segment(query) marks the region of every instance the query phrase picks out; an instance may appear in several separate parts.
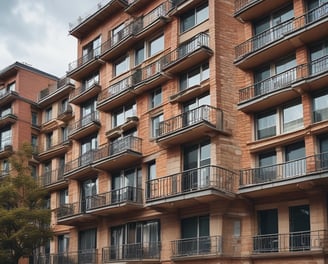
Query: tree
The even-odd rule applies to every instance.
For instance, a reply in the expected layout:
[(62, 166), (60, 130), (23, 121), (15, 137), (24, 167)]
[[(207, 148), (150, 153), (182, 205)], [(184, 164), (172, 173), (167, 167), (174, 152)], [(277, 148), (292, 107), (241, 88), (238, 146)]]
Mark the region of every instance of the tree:
[(47, 192), (39, 186), (37, 181), (32, 177), (29, 162), (32, 157), (32, 147), (25, 143), (20, 150), (14, 153), (10, 159), (11, 169), (10, 175), (0, 181), (0, 264), (17, 264), (20, 258), (32, 255), (34, 250), (44, 245), (52, 238), (53, 234), (50, 224), (51, 216), (51, 210), (46, 208), (46, 202)]

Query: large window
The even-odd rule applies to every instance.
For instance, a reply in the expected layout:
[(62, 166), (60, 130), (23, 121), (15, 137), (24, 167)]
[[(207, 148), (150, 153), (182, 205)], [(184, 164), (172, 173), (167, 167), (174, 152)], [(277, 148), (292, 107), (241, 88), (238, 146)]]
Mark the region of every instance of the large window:
[(305, 3), (307, 3), (308, 11), (309, 11), (308, 14), (307, 19), (308, 17), (308, 22), (313, 22), (324, 17), (328, 14), (328, 1), (326, 0), (309, 0)]
[(80, 107), (81, 115), (80, 113), (81, 119), (81, 127), (88, 124), (93, 120), (97, 119), (98, 117), (98, 113), (96, 109), (97, 101), (96, 99), (91, 99), (93, 100), (90, 100), (81, 105), (81, 109)]
[(305, 144), (304, 141), (299, 141), (301, 142), (294, 143), (286, 146), (285, 149), (285, 160), (286, 162), (283, 168), (283, 176), (286, 177), (290, 177), (301, 176), (305, 174), (306, 172), (305, 148)]
[(145, 60), (145, 49), (143, 43), (141, 46), (136, 48), (135, 53), (135, 65), (139, 65), (140, 64)]
[(159, 87), (155, 89), (151, 92), (150, 101), (150, 108), (153, 108), (159, 106), (162, 102), (162, 89), (163, 88)]
[(114, 63), (114, 76), (117, 76), (129, 70), (130, 59), (129, 56), (123, 56)]
[(270, 209), (266, 210), (257, 211), (258, 231), (258, 235), (254, 239), (254, 251), (259, 253), (268, 252), (273, 252), (278, 251), (278, 209)]
[(261, 95), (269, 93), (278, 89), (283, 88), (291, 84), (296, 78), (296, 72), (291, 70), (296, 67), (296, 61), (295, 54), (281, 59), (275, 62), (268, 65), (265, 65), (258, 69), (254, 73), (254, 86), (255, 92), (254, 90), (255, 95)]
[(136, 104), (134, 103), (130, 103), (132, 104), (128, 104), (124, 105), (117, 109), (113, 111), (112, 116), (112, 122), (113, 127), (116, 127), (121, 125), (125, 123), (128, 117), (131, 117), (136, 115)]
[(149, 57), (153, 56), (158, 53), (164, 50), (164, 34), (163, 34), (158, 37), (157, 37), (149, 42)]
[(310, 209), (309, 205), (299, 205), (297, 206), (289, 207), (289, 216), (290, 244), (290, 251), (300, 251), (309, 250), (311, 245), (310, 222)]
[[(312, 75), (319, 74), (328, 70), (328, 39), (324, 41), (319, 43), (310, 48), (310, 53), (311, 69), (311, 73)], [(326, 8), (328, 11), (328, 3), (327, 1)]]
[(260, 153), (258, 156), (258, 162), (259, 168), (256, 169), (254, 177), (255, 183), (260, 183), (270, 181), (276, 179), (277, 175), (277, 169), (276, 165), (277, 163), (276, 152), (274, 151), (267, 151), (269, 152)]
[(82, 62), (85, 63), (89, 61), (96, 56), (99, 56), (101, 51), (101, 36), (98, 37), (83, 47), (82, 52)]
[(0, 130), (0, 151), (1, 151), (7, 146), (12, 145), (12, 131), (10, 127), (5, 127), (4, 129)]
[(207, 63), (205, 63), (193, 69), (188, 71), (188, 72), (181, 74), (180, 79), (180, 89), (181, 91), (199, 84), (203, 81), (209, 78), (209, 64)]
[(277, 123), (276, 116), (276, 110), (258, 114), (255, 118), (256, 122), (256, 125), (257, 139), (267, 138), (268, 137), (275, 136), (277, 128), (276, 127)]
[(313, 116), (314, 122), (319, 122), (328, 119), (328, 92), (326, 91), (325, 91), (315, 95), (313, 99)]
[(98, 192), (98, 179), (96, 178), (92, 178), (94, 179), (89, 179), (82, 182), (81, 185), (81, 211), (84, 212), (85, 212), (85, 210), (91, 207), (91, 201), (90, 197), (97, 194)]
[(110, 257), (112, 260), (129, 259), (146, 259), (159, 258), (160, 226), (159, 220), (147, 220), (149, 221), (138, 222), (134, 222), (119, 226), (113, 227), (111, 229), (111, 246)]
[[(147, 164), (147, 180), (150, 181), (156, 179), (156, 160), (153, 160)], [(155, 190), (152, 189), (153, 184), (148, 184), (147, 187), (147, 196), (148, 198), (152, 197), (152, 194)]]
[[(57, 238), (58, 248), (58, 252), (59, 254), (63, 253), (67, 253), (69, 250), (69, 235), (67, 234), (63, 234), (65, 235), (59, 235)], [(63, 258), (62, 262), (65, 261)], [(68, 261), (67, 259), (66, 261)], [(61, 263), (60, 261), (59, 263)]]
[(159, 124), (164, 120), (163, 115), (164, 114), (159, 114), (159, 115), (152, 117), (151, 120), (152, 132), (151, 136), (154, 138), (157, 138), (155, 137), (159, 136), (160, 130)]
[(47, 108), (45, 111), (45, 122), (47, 122), (51, 120), (52, 120), (52, 108), (50, 107), (51, 108)]
[(79, 252), (82, 252), (79, 255), (78, 263), (84, 264), (91, 263), (96, 263), (96, 258), (97, 238), (97, 229), (86, 229), (88, 230), (83, 230), (79, 232), (79, 237), (78, 246)]
[(283, 113), (283, 132), (286, 132), (293, 131), (301, 127), (303, 127), (303, 107), (301, 103), (292, 103), (294, 104), (287, 105), (282, 109)]
[(99, 83), (99, 73), (97, 72), (89, 76), (82, 81), (82, 90), (87, 90), (93, 87), (94, 85)]
[(182, 33), (205, 21), (209, 18), (209, 14), (208, 3), (191, 10), (184, 14), (180, 17), (180, 29), (181, 33)]
[(202, 106), (205, 106), (210, 105), (210, 97), (209, 93), (206, 93), (189, 101), (183, 104), (183, 119), (182, 121), (184, 126), (189, 126), (204, 120), (209, 120), (210, 116), (209, 115), (209, 109), (206, 107), (199, 108)]

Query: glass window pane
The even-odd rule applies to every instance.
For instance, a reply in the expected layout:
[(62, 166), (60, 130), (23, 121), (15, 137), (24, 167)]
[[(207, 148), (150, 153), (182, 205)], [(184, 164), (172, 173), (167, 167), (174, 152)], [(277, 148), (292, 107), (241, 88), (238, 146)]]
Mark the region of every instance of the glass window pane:
[(257, 135), (257, 139), (260, 139), (268, 137), (275, 136), (276, 134), (276, 113), (277, 112), (273, 111), (268, 113), (258, 115), (256, 118)]
[(196, 22), (195, 12), (196, 11), (192, 10), (186, 14), (182, 16), (181, 17), (181, 29), (180, 27), (181, 32), (185, 32), (186, 31), (194, 26)]
[(204, 6), (203, 6), (197, 9), (196, 18), (196, 24), (199, 24), (208, 19), (209, 15), (208, 5)]
[(161, 35), (161, 36), (155, 39), (150, 42), (149, 53), (149, 55), (150, 57), (163, 50), (164, 50), (164, 35)]
[(296, 104), (298, 105), (294, 105), (286, 107), (283, 110), (283, 132), (285, 132), (292, 131), (301, 127), (303, 127), (303, 109), (302, 104)]

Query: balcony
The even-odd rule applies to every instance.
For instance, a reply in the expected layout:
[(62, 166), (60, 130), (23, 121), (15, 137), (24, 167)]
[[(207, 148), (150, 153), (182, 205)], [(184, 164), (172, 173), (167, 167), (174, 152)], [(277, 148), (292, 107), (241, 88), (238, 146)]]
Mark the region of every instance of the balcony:
[(62, 136), (58, 136), (57, 138), (53, 138), (51, 141), (45, 140), (48, 141), (44, 143), (39, 149), (39, 159), (43, 161), (48, 160), (66, 153), (70, 147), (71, 143), (68, 139), (62, 138)]
[(2, 159), (7, 158), (13, 154), (13, 149), (12, 142), (11, 138), (8, 138), (3, 141), (5, 142), (1, 142), (0, 145), (0, 159)]
[(76, 60), (70, 63), (69, 63), (67, 75), (71, 78), (75, 79), (75, 80), (79, 81), (90, 73), (100, 68), (100, 66), (105, 63), (103, 61), (99, 59), (101, 46), (99, 46)]
[(198, 85), (191, 86), (179, 91), (175, 94), (171, 96), (170, 97), (170, 102), (174, 103), (178, 102), (181, 103), (186, 102), (201, 95), (210, 90), (210, 86), (209, 79), (203, 81)]
[(128, 4), (128, 6), (125, 10), (128, 14), (132, 14), (139, 10), (144, 8), (149, 2), (149, 0), (127, 0)]
[(44, 188), (50, 189), (61, 188), (67, 185), (67, 183), (64, 178), (64, 168), (59, 168), (61, 169), (58, 169), (50, 171), (43, 173), (40, 177), (40, 185)]
[(284, 192), (287, 193), (298, 190), (297, 186), (301, 186), (305, 182), (310, 182), (319, 184), (324, 184), (328, 176), (328, 153), (322, 153), (300, 159), (269, 166), (245, 169), (240, 172), (240, 183), (239, 192), (248, 196), (259, 195), (263, 194), (264, 195), (269, 193), (268, 189), (272, 189), (273, 193), (278, 188), (280, 195)]
[(141, 94), (153, 88), (158, 86), (168, 80), (170, 77), (162, 72), (163, 65), (162, 61), (163, 57), (141, 68), (136, 69), (134, 73), (133, 72), (132, 80), (134, 87), (134, 92), (137, 94)]
[(5, 126), (8, 125), (14, 124), (17, 120), (17, 116), (14, 114), (12, 109), (7, 109), (6, 111), (0, 112), (0, 128)]
[(134, 115), (126, 118), (126, 121), (122, 124), (118, 126), (108, 130), (105, 134), (108, 139), (112, 139), (113, 140), (117, 138), (122, 136), (123, 133), (133, 128), (135, 128), (137, 127), (139, 123), (139, 118), (134, 114)]
[(57, 120), (59, 120), (63, 122), (67, 122), (68, 121), (73, 117), (73, 113), (72, 108), (70, 105), (67, 105), (67, 106), (63, 108), (62, 106), (59, 107), (58, 112)]
[(234, 16), (242, 20), (243, 21), (247, 21), (255, 19), (262, 15), (262, 14), (267, 13), (280, 7), (287, 3), (289, 1), (283, 0), (277, 0), (273, 1), (267, 0), (235, 0), (235, 9)]
[(280, 255), (278, 254), (299, 255), (301, 251), (303, 256), (305, 254), (313, 255), (316, 251), (319, 255), (326, 251), (327, 247), (327, 230), (319, 230), (317, 231), (309, 231), (295, 232), (280, 234), (260, 235), (253, 237), (253, 250), (252, 257), (259, 257), (269, 255)]
[(196, 6), (200, 3), (204, 1), (202, 0), (174, 0), (172, 1), (171, 2), (171, 8), (170, 15), (174, 15), (177, 16), (187, 11)]
[(101, 90), (101, 85), (100, 87), (99, 83), (94, 81), (93, 83), (86, 86), (85, 85), (79, 88), (74, 89), (69, 98), (70, 103), (72, 103), (76, 105), (78, 105), (98, 95), (98, 94)]
[(297, 48), (305, 44), (314, 42), (324, 37), (326, 33), (325, 33), (328, 23), (328, 3), (310, 11), (299, 17), (291, 19), (283, 23), (277, 25), (249, 39), (235, 48), (236, 59), (235, 60), (235, 64), (242, 69), (248, 69), (264, 63), (264, 62), (272, 60)]
[(52, 104), (57, 101), (61, 98), (69, 95), (70, 91), (74, 88), (74, 81), (69, 78), (65, 77), (61, 79), (54, 85), (48, 87), (40, 92), (38, 96), (38, 103), (41, 108), (45, 107)]
[(41, 124), (41, 128), (40, 126), (42, 132), (45, 133), (50, 132), (58, 128), (59, 124), (56, 118), (51, 118), (46, 117), (45, 119), (47, 119)]
[(141, 160), (142, 156), (142, 139), (132, 136), (127, 136), (125, 137), (119, 138), (113, 141), (101, 148), (95, 152), (94, 165), (95, 168), (105, 170), (110, 170), (115, 169), (117, 170), (126, 166), (126, 164), (132, 165), (137, 162)]
[(172, 254), (171, 258), (176, 261), (180, 260), (201, 259), (205, 258), (207, 259), (212, 257), (213, 258), (219, 257), (222, 253), (222, 236), (205, 236), (203, 237), (199, 237), (182, 239), (176, 240), (171, 242)]
[(95, 173), (96, 171), (92, 166), (93, 161), (95, 156), (96, 150), (91, 150), (87, 152), (78, 157), (77, 159), (67, 162), (65, 166), (65, 171), (64, 175), (65, 177), (69, 177), (74, 179), (79, 178), (81, 178), (92, 173)]
[(98, 215), (105, 215), (113, 213), (124, 213), (129, 212), (138, 208), (143, 208), (143, 191), (142, 189), (130, 186), (121, 188), (104, 193), (95, 195), (88, 197), (88, 203), (87, 212)]
[(121, 80), (111, 85), (100, 93), (98, 98), (97, 109), (103, 111), (109, 111), (118, 107), (131, 100), (135, 98), (135, 94), (133, 90), (132, 80), (132, 76), (128, 76), (128, 77)]
[(195, 65), (197, 65), (204, 61), (213, 55), (213, 51), (209, 48), (209, 35), (205, 33), (200, 33), (192, 38), (186, 42), (181, 44), (179, 47), (163, 57), (163, 69), (165, 73), (174, 74), (178, 73), (190, 68)]
[(7, 105), (9, 104), (18, 98), (19, 95), (18, 94), (16, 91), (6, 91), (5, 89), (1, 89), (3, 90), (0, 90), (0, 105)]
[(55, 254), (39, 255), (35, 255), (32, 257), (33, 259), (32, 263), (36, 263), (67, 264), (79, 263), (88, 264), (97, 264), (97, 249), (85, 249), (82, 251), (72, 252), (72, 251), (61, 253)]
[(221, 167), (212, 165), (208, 165), (203, 167), (189, 170), (168, 176), (151, 180), (146, 182), (147, 190), (147, 197), (146, 201), (148, 206), (171, 206), (173, 202), (176, 207), (183, 207), (187, 205), (191, 205), (195, 203), (195, 200), (206, 203), (215, 200), (219, 198), (223, 200), (231, 200), (234, 196), (234, 178), (238, 176), (233, 172)]
[(100, 126), (100, 122), (98, 116), (98, 112), (92, 112), (76, 122), (75, 122), (69, 126), (69, 137), (70, 139), (74, 139), (76, 140), (91, 134), (99, 130)]
[(77, 38), (81, 38), (93, 30), (97, 26), (107, 19), (121, 10), (125, 9), (128, 5), (127, 0), (103, 0), (99, 3), (83, 17), (79, 17), (75, 22), (69, 24), (69, 33)]
[(190, 142), (197, 139), (209, 134), (214, 134), (219, 132), (223, 132), (223, 114), (222, 110), (206, 105), (204, 105), (189, 111), (183, 113), (179, 115), (159, 123), (158, 133), (156, 138), (157, 142), (166, 145), (182, 144), (186, 142)]
[(154, 263), (160, 263), (161, 242), (160, 241), (154, 242), (149, 243), (145, 242), (141, 243), (114, 245), (110, 247), (103, 248), (102, 255), (103, 263), (107, 263), (118, 262), (124, 261), (124, 263), (133, 262), (138, 262), (142, 261), (142, 263), (147, 262)]
[(57, 223), (60, 225), (75, 225), (84, 224), (93, 221), (95, 221), (95, 217), (93, 215), (85, 213), (86, 204), (85, 200), (80, 202), (71, 203), (60, 205), (56, 210), (57, 219)]

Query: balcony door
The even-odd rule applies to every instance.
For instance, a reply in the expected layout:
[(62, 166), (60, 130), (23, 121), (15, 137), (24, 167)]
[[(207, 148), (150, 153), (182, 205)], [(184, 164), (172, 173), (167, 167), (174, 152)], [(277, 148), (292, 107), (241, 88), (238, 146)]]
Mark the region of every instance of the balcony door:
[(97, 238), (97, 229), (88, 229), (79, 232), (79, 238), (78, 245), (79, 251), (78, 262), (79, 264), (83, 264), (96, 263), (96, 258)]
[(286, 177), (295, 177), (303, 175), (306, 173), (306, 168), (305, 149), (305, 145), (304, 141), (302, 141), (286, 146), (285, 149), (285, 158), (286, 162), (283, 167), (283, 176)]
[(92, 136), (87, 138), (84, 138), (81, 142), (81, 154), (79, 162), (79, 166), (85, 166), (90, 164), (93, 160), (93, 150), (97, 149), (98, 146), (97, 135)]
[(210, 105), (210, 97), (209, 93), (207, 93), (203, 95), (192, 100), (188, 102), (183, 105), (183, 127), (189, 126), (199, 122), (203, 120), (209, 120), (209, 113), (208, 108), (204, 107), (205, 108), (198, 108), (206, 105)]
[(278, 209), (270, 209), (268, 210), (262, 210), (257, 212), (258, 226), (258, 235), (254, 239), (254, 252), (273, 252), (278, 251), (278, 243), (279, 245), (278, 236)]
[(309, 205), (303, 205), (299, 206), (289, 207), (289, 217), (290, 239), (290, 251), (301, 251), (310, 249), (310, 242), (311, 238), (310, 231), (310, 210)]
[[(310, 59), (311, 63), (310, 70), (310, 74), (313, 75), (319, 74), (324, 72), (328, 70), (328, 42), (327, 40), (317, 44), (310, 49)], [(328, 11), (328, 1), (326, 5), (327, 13)]]
[(93, 205), (91, 203), (92, 201), (91, 197), (97, 194), (98, 190), (98, 179), (96, 178), (92, 179), (90, 179), (82, 182), (81, 185), (81, 212), (83, 213), (89, 208)]
[(326, 0), (308, 0), (307, 2), (308, 10), (309, 10), (307, 18), (309, 23), (316, 21), (328, 15), (328, 1)]
[(209, 233), (210, 235), (209, 216), (207, 215), (205, 216), (200, 216), (182, 219), (181, 224), (181, 239), (177, 245), (178, 255), (196, 255), (205, 254), (209, 252), (211, 247), (210, 242)]
[(259, 167), (255, 172), (255, 179), (254, 177), (255, 182), (253, 183), (259, 183), (271, 181), (276, 179), (277, 177), (277, 167), (276, 152), (274, 151), (269, 151), (271, 152), (267, 152), (259, 154)]
[(182, 191), (187, 192), (207, 187), (209, 186), (210, 176), (210, 170), (209, 166), (211, 162), (210, 145), (210, 139), (205, 141), (194, 145), (185, 146), (183, 150), (183, 164), (182, 185)]

